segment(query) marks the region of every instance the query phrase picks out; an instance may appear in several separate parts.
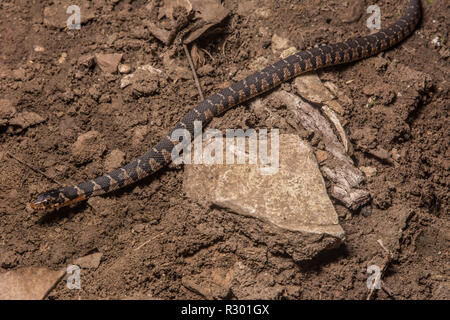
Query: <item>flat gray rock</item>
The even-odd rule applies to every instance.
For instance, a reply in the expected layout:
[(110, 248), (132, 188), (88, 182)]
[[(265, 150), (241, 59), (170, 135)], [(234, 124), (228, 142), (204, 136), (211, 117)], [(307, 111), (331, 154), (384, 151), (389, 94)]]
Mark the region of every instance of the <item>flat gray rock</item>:
[(54, 271), (44, 267), (26, 267), (0, 274), (0, 300), (37, 300), (44, 299), (61, 278), (65, 275), (65, 270)]
[(97, 269), (101, 261), (101, 258), (103, 254), (99, 252), (75, 259), (74, 264), (82, 268), (89, 269)]
[[(273, 174), (262, 174), (259, 165), (242, 164), (238, 165), (185, 165), (184, 189), (187, 195), (204, 205), (213, 204), (230, 210), (238, 214), (253, 217), (270, 223), (283, 230), (313, 234), (327, 234), (342, 240), (344, 236), (344, 231), (338, 222), (338, 217), (327, 194), (324, 181), (311, 148), (296, 135), (281, 134), (279, 138), (279, 170)], [(226, 148), (230, 147), (225, 144)]]

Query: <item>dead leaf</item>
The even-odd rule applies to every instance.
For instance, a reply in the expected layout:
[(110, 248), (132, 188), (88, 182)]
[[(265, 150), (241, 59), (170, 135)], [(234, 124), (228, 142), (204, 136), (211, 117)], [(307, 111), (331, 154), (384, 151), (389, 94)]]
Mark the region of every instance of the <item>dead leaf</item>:
[[(174, 12), (175, 8), (184, 8), (189, 17), (193, 13), (192, 23), (179, 30), (174, 30), (171, 32), (182, 32), (186, 35), (183, 40), (186, 45), (197, 39), (212, 27), (220, 23), (228, 16), (229, 12), (218, 0), (165, 0), (161, 8), (160, 6), (158, 17), (159, 20), (166, 17), (173, 22), (175, 22)], [(151, 33), (158, 39), (167, 45), (173, 40), (173, 35), (160, 24), (156, 24), (151, 22), (145, 22)]]
[(174, 9), (178, 7), (181, 7), (186, 9), (187, 14), (189, 14), (192, 10), (192, 5), (190, 1), (188, 0), (164, 0), (164, 5), (160, 8), (159, 12), (158, 19), (163, 19), (161, 18), (166, 17), (172, 20), (174, 20), (175, 19), (173, 15)]
[(192, 31), (184, 40), (184, 44), (188, 44), (197, 39), (202, 35), (209, 29), (214, 26), (222, 22), (229, 14), (229, 10), (222, 5), (218, 0), (190, 0), (192, 4), (193, 10), (195, 13), (194, 20), (201, 20), (196, 29)]

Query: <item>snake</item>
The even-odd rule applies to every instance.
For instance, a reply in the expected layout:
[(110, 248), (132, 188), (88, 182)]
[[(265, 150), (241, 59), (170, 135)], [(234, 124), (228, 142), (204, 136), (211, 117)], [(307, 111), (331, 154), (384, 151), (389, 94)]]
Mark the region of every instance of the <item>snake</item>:
[(169, 164), (172, 160), (171, 154), (173, 149), (179, 142), (179, 138), (173, 138), (172, 134), (176, 129), (188, 130), (192, 137), (194, 133), (194, 122), (200, 121), (204, 127), (215, 117), (238, 105), (275, 88), (281, 84), (301, 74), (327, 67), (348, 63), (369, 57), (391, 48), (405, 39), (416, 29), (421, 19), (421, 0), (409, 0), (402, 16), (393, 24), (374, 33), (342, 42), (331, 44), (326, 44), (298, 52), (285, 58), (206, 98), (181, 118), (167, 135), (162, 138), (159, 142), (144, 154), (123, 166), (95, 179), (72, 185), (50, 190), (38, 195), (29, 205), (34, 211), (53, 211), (64, 207), (76, 205), (94, 196), (106, 194), (134, 183), (153, 174)]

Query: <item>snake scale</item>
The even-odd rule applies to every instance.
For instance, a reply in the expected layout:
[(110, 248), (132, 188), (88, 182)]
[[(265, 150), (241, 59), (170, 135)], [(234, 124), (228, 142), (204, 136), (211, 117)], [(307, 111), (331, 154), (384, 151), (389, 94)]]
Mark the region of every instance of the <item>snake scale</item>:
[(267, 67), (261, 71), (257, 72), (209, 97), (188, 112), (175, 126), (168, 135), (163, 138), (151, 149), (142, 156), (119, 168), (107, 174), (77, 185), (63, 187), (42, 193), (30, 204), (31, 208), (37, 211), (51, 211), (67, 206), (71, 206), (87, 199), (92, 196), (104, 194), (128, 185), (153, 174), (171, 162), (171, 151), (178, 142), (171, 140), (171, 133), (178, 129), (187, 129), (193, 136), (194, 132), (194, 121), (201, 121), (204, 126), (209, 123), (212, 119), (233, 107), (272, 89), (285, 82), (301, 74), (326, 67), (351, 62), (375, 55), (392, 47), (406, 38), (415, 30), (421, 18), (421, 5), (420, 0), (409, 0), (407, 7), (403, 15), (397, 22), (373, 34), (339, 43), (325, 45), (298, 52)]

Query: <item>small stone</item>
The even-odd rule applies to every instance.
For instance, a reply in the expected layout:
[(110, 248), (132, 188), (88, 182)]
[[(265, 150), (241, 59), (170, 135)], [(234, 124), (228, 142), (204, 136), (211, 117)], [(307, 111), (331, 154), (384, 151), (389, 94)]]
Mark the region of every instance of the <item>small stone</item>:
[(345, 110), (339, 102), (335, 99), (333, 100), (327, 101), (326, 104), (329, 107), (335, 112), (340, 115), (343, 115), (345, 112)]
[(98, 101), (103, 104), (106, 103), (111, 103), (112, 101), (112, 100), (111, 96), (107, 93), (101, 95)]
[(146, 226), (146, 224), (140, 223), (142, 224), (137, 224), (132, 227), (132, 231), (136, 233), (140, 233), (144, 231)]
[(59, 126), (59, 131), (61, 135), (68, 137), (74, 136), (79, 129), (79, 128), (76, 124), (74, 119), (68, 116), (66, 116), (60, 121)]
[(247, 16), (253, 13), (257, 9), (256, 2), (250, 1), (241, 1), (238, 3), (238, 7), (236, 13), (239, 15), (243, 16)]
[(369, 167), (363, 166), (359, 168), (367, 177), (372, 177), (376, 175), (377, 173), (377, 169), (374, 167)]
[(124, 162), (125, 158), (125, 154), (121, 150), (115, 149), (109, 154), (107, 156), (105, 160), (105, 168), (107, 171), (111, 171), (117, 168), (121, 167)]
[(120, 84), (120, 88), (123, 89), (126, 87), (132, 85), (133, 93), (138, 96), (146, 96), (154, 94), (158, 90), (162, 74), (161, 70), (157, 69), (150, 65), (145, 65), (138, 67), (134, 73), (125, 76), (121, 79)]
[(391, 158), (388, 151), (381, 147), (376, 148), (378, 149), (373, 150), (369, 150), (369, 153), (375, 157), (379, 159), (387, 162), (391, 162)]
[(358, 0), (353, 0), (350, 2), (350, 6), (347, 10), (343, 10), (343, 11), (341, 15), (341, 21), (345, 23), (351, 23), (355, 22), (361, 17), (362, 13), (362, 5), (360, 1)]
[(115, 73), (117, 70), (119, 64), (122, 59), (123, 54), (118, 54), (114, 53), (116, 54), (96, 54), (95, 57), (97, 64), (100, 68), (103, 71), (109, 73)]
[(45, 50), (45, 48), (39, 45), (35, 45), (33, 48), (34, 51), (37, 52), (44, 52)]
[(99, 252), (98, 252), (82, 257), (81, 257), (75, 260), (73, 264), (74, 264), (82, 268), (89, 269), (97, 269), (101, 261), (101, 256), (102, 258), (103, 254)]
[(92, 68), (95, 64), (95, 58), (93, 55), (89, 54), (87, 54), (80, 56), (78, 59), (78, 64), (87, 68)]
[(316, 73), (312, 73), (308, 74), (302, 75), (293, 80), (298, 94), (304, 98), (315, 103), (325, 103), (334, 99), (335, 99), (334, 95), (326, 88)]
[(280, 51), (289, 48), (289, 43), (290, 43), (289, 39), (283, 38), (279, 36), (276, 34), (275, 33), (272, 37), (272, 44), (271, 46), (273, 51)]
[(123, 74), (127, 74), (131, 72), (131, 66), (127, 64), (119, 64), (118, 69), (119, 73)]
[(434, 45), (433, 46), (437, 48), (442, 46), (441, 39), (439, 36), (437, 36), (430, 42)]
[(270, 17), (272, 13), (270, 9), (268, 8), (259, 8), (257, 9), (256, 9), (255, 13), (262, 18), (266, 19)]
[(398, 150), (395, 148), (394, 147), (391, 151), (392, 158), (396, 161), (398, 161), (401, 157), (401, 155), (400, 155)]
[(67, 53), (65, 52), (64, 52), (60, 55), (62, 56), (58, 59), (58, 63), (61, 64), (65, 62), (67, 57)]
[(315, 152), (317, 160), (320, 163), (322, 163), (327, 160), (329, 156), (327, 151), (321, 150), (319, 150)]

